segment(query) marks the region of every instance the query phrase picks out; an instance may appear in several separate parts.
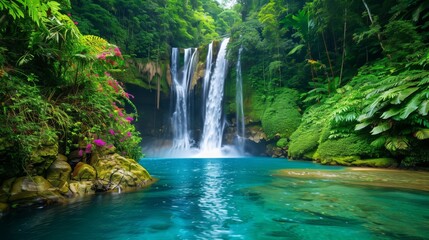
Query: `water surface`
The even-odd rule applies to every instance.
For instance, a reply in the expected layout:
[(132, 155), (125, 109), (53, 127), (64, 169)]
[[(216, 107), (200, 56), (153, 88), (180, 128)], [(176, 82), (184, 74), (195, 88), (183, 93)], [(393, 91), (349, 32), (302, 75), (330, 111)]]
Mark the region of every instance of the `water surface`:
[(20, 211), (0, 219), (1, 239), (166, 239), (429, 239), (429, 193), (422, 191), (411, 191), (389, 188), (346, 184), (330, 179), (306, 179), (286, 177), (275, 174), (277, 169), (325, 169), (336, 171), (343, 168), (317, 165), (309, 162), (289, 161), (283, 159), (261, 158), (238, 158), (194, 159), (145, 159), (141, 161), (151, 174), (160, 180), (149, 188), (142, 191), (118, 194), (102, 194), (68, 205), (28, 211)]

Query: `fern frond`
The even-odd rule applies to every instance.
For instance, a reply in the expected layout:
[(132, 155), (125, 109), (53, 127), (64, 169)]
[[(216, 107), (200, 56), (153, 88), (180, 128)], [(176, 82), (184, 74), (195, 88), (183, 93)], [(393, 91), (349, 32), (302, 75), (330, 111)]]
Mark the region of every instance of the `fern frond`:
[(89, 48), (89, 53), (94, 55), (99, 54), (106, 50), (110, 44), (104, 39), (100, 37), (92, 35), (85, 35), (80, 38), (82, 43), (83, 44)]
[(392, 124), (388, 122), (384, 121), (386, 122), (383, 122), (379, 124), (375, 127), (372, 129), (370, 133), (373, 135), (375, 135), (379, 134), (388, 130), (392, 127)]
[(363, 129), (371, 124), (373, 122), (367, 121), (363, 121), (365, 122), (362, 122), (358, 124), (356, 124), (355, 129), (357, 131)]
[(420, 95), (416, 95), (407, 103), (405, 107), (402, 111), (402, 114), (400, 115), (400, 119), (405, 119), (412, 113), (419, 108), (419, 104), (421, 100), (421, 96)]
[(419, 114), (423, 116), (426, 116), (428, 114), (429, 110), (429, 100), (426, 100), (422, 102), (419, 107)]
[(387, 138), (385, 136), (381, 136), (379, 137), (370, 143), (370, 145), (375, 147), (378, 148), (379, 148), (385, 145)]
[(420, 130), (416, 132), (415, 132), (414, 136), (418, 139), (421, 140), (428, 139), (429, 137), (429, 129), (422, 129)]

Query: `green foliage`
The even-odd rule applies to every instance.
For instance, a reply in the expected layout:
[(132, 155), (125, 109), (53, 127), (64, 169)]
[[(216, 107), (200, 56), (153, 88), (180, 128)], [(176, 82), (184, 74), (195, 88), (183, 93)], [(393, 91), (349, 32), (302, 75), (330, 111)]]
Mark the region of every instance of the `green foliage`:
[(232, 26), (239, 22), (238, 13), (232, 10), (223, 10), (215, 0), (198, 0), (192, 1), (170, 0), (159, 0), (147, 1), (133, 0), (127, 1), (123, 0), (101, 1), (92, 0), (84, 1), (72, 0), (72, 18), (79, 23), (82, 32), (86, 34), (99, 35), (116, 44), (126, 53), (148, 60), (169, 60), (169, 47), (183, 47), (198, 46), (206, 44), (222, 35), (227, 34)]
[[(59, 152), (66, 154), (74, 150), (84, 150), (88, 153), (103, 150), (95, 145), (101, 140), (105, 143), (105, 147), (115, 146), (117, 151), (128, 157), (140, 158), (141, 154), (139, 134), (131, 123), (137, 115), (126, 113), (123, 108), (126, 104), (132, 104), (122, 85), (107, 72), (121, 71), (124, 60), (119, 48), (96, 36), (82, 36), (75, 24), (68, 16), (60, 13), (59, 4), (52, 1), (45, 4), (50, 10), (49, 15), (38, 14), (38, 24), (27, 24), (35, 21), (31, 13), (23, 18), (17, 18), (11, 13), (5, 17), (5, 21), (16, 18), (13, 30), (1, 28), (0, 35), (5, 46), (11, 46), (10, 50), (1, 52), (0, 78), (3, 83), (0, 89), (0, 96), (2, 111), (0, 118), (2, 142), (8, 142), (12, 144), (3, 144), (0, 153), (0, 168), (7, 172), (0, 172), (0, 178), (18, 174), (34, 174), (31, 168), (43, 160), (38, 152), (44, 154), (44, 146), (60, 146)], [(42, 10), (45, 3), (39, 3), (43, 6), (36, 7), (37, 1), (26, 1), (29, 12), (32, 6)], [(14, 36), (20, 36), (20, 41), (15, 41)]]

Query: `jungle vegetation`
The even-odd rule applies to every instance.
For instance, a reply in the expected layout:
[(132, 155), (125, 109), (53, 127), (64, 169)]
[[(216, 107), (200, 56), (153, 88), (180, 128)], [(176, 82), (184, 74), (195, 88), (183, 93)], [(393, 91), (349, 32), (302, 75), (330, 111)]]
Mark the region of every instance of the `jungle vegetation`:
[[(124, 155), (135, 158), (141, 157), (140, 136), (131, 123), (136, 120), (137, 114), (124, 111), (125, 105), (132, 106), (131, 97), (114, 75), (119, 72), (124, 72), (127, 60), (137, 58), (149, 61), (168, 61), (171, 47), (201, 46), (228, 35), (231, 39), (229, 59), (236, 62), (238, 50), (243, 45), (242, 63), (244, 84), (249, 98), (256, 99), (248, 109), (261, 109), (251, 113), (268, 132), (269, 140), (288, 149), (289, 157), (315, 159), (325, 163), (348, 164), (359, 159), (390, 158), (404, 166), (428, 165), (429, 161), (429, 68), (429, 2), (421, 0), (240, 0), (231, 8), (224, 8), (215, 0), (12, 0), (2, 1), (0, 6), (0, 96), (2, 107), (0, 117), (0, 176), (30, 173), (35, 161), (34, 153), (48, 142), (57, 142), (61, 153), (67, 154), (76, 150), (81, 154), (89, 154), (100, 146), (111, 145)], [(294, 124), (279, 124), (285, 117), (281, 109), (292, 109), (294, 119), (288, 121)], [(345, 147), (352, 148), (348, 153), (342, 151)]]

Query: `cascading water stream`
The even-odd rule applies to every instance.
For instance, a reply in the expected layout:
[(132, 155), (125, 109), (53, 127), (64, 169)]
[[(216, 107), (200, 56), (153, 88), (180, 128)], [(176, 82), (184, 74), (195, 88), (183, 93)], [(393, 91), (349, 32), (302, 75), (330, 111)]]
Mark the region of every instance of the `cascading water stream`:
[(197, 48), (189, 48), (184, 50), (184, 66), (181, 75), (179, 75), (179, 48), (173, 48), (172, 51), (171, 67), (172, 83), (172, 92), (175, 93), (175, 109), (172, 116), (173, 142), (173, 149), (190, 149), (193, 141), (190, 136), (189, 121), (189, 114), (188, 110), (189, 106), (188, 93), (190, 87), (190, 83), (197, 63)]
[(227, 69), (226, 50), (227, 45), (230, 39), (228, 38), (222, 41), (218, 54), (216, 61), (215, 68), (211, 77), (208, 91), (208, 95), (206, 101), (206, 108), (204, 120), (204, 126), (202, 138), (200, 144), (200, 151), (204, 153), (216, 153), (221, 151), (222, 136), (224, 128), (224, 124), (222, 120), (222, 101), (224, 93), (224, 83)]
[(205, 117), (206, 107), (206, 100), (208, 96), (209, 85), (210, 83), (210, 78), (212, 71), (211, 72), (212, 67), (213, 49), (213, 42), (211, 42), (208, 47), (208, 50), (206, 60), (206, 66), (205, 73), (203, 81), (203, 85), (202, 102), (202, 116)]
[(243, 154), (244, 153), (245, 135), (244, 113), (243, 106), (243, 97), (242, 82), (241, 61), (241, 56), (243, 48), (241, 47), (240, 46), (239, 52), (238, 59), (236, 67), (236, 130), (237, 144), (236, 146), (239, 152)]

